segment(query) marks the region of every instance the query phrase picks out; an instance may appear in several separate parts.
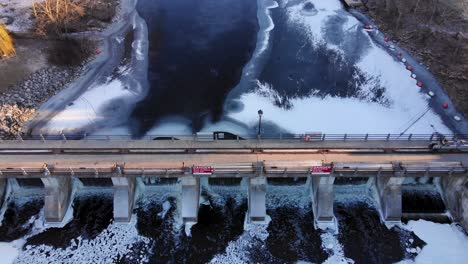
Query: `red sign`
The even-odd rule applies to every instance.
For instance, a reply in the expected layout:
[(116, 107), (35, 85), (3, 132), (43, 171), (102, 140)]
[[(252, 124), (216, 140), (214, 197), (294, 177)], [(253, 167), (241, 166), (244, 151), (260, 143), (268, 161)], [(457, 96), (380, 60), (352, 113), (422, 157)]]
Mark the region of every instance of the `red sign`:
[(311, 172), (313, 174), (330, 174), (332, 171), (332, 166), (330, 165), (324, 165), (322, 166), (316, 166), (312, 167)]
[(195, 175), (212, 175), (213, 171), (213, 168), (210, 166), (193, 166), (192, 169), (192, 174)]

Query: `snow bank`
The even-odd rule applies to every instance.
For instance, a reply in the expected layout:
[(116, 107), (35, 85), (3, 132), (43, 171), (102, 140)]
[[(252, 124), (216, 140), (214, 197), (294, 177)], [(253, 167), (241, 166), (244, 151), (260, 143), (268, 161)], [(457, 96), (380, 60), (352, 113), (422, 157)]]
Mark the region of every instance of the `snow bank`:
[(414, 232), (420, 238), (428, 244), (420, 251), (414, 261), (408, 261), (408, 260), (400, 262), (400, 264), (408, 264), (412, 263), (419, 264), (424, 264), (439, 263), (450, 264), (465, 263), (468, 258), (468, 238), (457, 225), (441, 224), (423, 220), (419, 220), (415, 221), (410, 221), (404, 227)]
[(269, 42), (270, 37), (270, 33), (274, 28), (274, 24), (272, 19), (270, 9), (278, 8), (279, 4), (275, 1), (261, 1), (263, 2), (258, 2), (259, 6), (259, 10), (257, 16), (261, 29), (257, 36), (258, 41), (254, 56), (257, 56), (262, 53), (267, 49)]
[(8, 243), (2, 242), (0, 242), (0, 255), (2, 259), (1, 263), (7, 264), (14, 263), (15, 258), (16, 259), (20, 252), (21, 248), (22, 245), (17, 245), (17, 243), (13, 242)]
[(190, 124), (190, 120), (180, 117), (172, 116), (174, 117), (168, 117), (164, 119), (147, 132), (146, 135), (154, 136), (156, 135), (160, 136), (181, 135), (189, 135), (193, 134), (192, 129)]
[[(101, 85), (90, 88), (77, 99), (71, 103), (62, 111), (52, 118), (47, 124), (47, 128), (51, 134), (65, 132), (70, 128), (78, 128), (93, 125), (106, 119), (112, 113), (108, 113), (105, 108), (108, 107), (112, 100), (126, 98), (131, 98), (137, 95), (132, 92), (123, 85), (122, 82), (116, 79)], [(122, 105), (115, 105), (114, 108), (119, 109)]]

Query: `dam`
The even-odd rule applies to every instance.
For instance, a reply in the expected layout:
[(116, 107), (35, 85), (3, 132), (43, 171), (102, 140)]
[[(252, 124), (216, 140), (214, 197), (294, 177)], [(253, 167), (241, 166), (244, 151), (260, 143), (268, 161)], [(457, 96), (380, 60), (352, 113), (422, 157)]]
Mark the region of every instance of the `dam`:
[[(54, 140), (49, 136), (40, 136), (41, 140), (33, 139), (4, 140), (0, 145), (0, 174), (3, 197), (8, 190), (19, 188), (26, 179), (44, 188), (45, 222), (61, 222), (72, 199), (72, 178), (84, 182), (88, 179), (105, 182), (110, 180), (114, 195), (114, 220), (127, 223), (131, 219), (137, 186), (153, 184), (166, 181), (176, 182), (180, 186), (182, 207), (182, 220), (186, 223), (197, 223), (201, 179), (208, 178), (208, 182), (224, 181), (240, 184), (243, 180), (248, 187), (248, 219), (252, 222), (263, 222), (267, 217), (265, 204), (266, 188), (268, 182), (277, 180), (290, 181), (302, 180), (310, 190), (310, 198), (313, 204), (315, 225), (322, 228), (333, 228), (335, 220), (333, 212), (334, 182), (340, 178), (350, 180), (362, 178), (375, 189), (375, 198), (380, 207), (381, 219), (389, 225), (402, 221), (402, 188), (406, 179), (426, 177), (434, 179), (439, 183), (444, 200), (453, 220), (463, 223), (467, 222), (467, 212), (463, 210), (463, 200), (468, 173), (468, 158), (466, 146), (458, 141), (440, 145), (440, 135), (414, 135), (398, 138), (394, 135), (336, 135), (332, 136), (286, 135), (281, 137), (251, 138), (244, 136), (226, 140), (199, 135), (191, 137), (162, 136), (167, 140), (134, 140), (109, 136), (100, 138), (92, 137), (79, 140), (67, 140), (66, 135)], [(463, 135), (444, 135), (445, 139), (459, 138)]]

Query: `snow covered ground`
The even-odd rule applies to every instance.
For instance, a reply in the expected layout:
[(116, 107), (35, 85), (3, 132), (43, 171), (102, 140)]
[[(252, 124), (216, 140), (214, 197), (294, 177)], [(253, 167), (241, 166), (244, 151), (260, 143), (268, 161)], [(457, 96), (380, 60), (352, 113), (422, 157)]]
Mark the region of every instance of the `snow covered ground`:
[(7, 23), (7, 29), (12, 32), (21, 33), (26, 32), (32, 29), (34, 23), (32, 19), (32, 6), (33, 2), (40, 2), (40, 0), (0, 0), (0, 18), (4, 17), (0, 22), (6, 22), (11, 19), (14, 21), (11, 24)]

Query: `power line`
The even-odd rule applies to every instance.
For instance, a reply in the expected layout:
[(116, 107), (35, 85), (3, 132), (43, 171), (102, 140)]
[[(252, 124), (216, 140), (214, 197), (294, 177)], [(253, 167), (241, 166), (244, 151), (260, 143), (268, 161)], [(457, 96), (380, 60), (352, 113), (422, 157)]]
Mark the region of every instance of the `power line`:
[(401, 131), (400, 136), (404, 134), (415, 124), (432, 108), (428, 107), (424, 113), (420, 116), (413, 122), (402, 132)]

